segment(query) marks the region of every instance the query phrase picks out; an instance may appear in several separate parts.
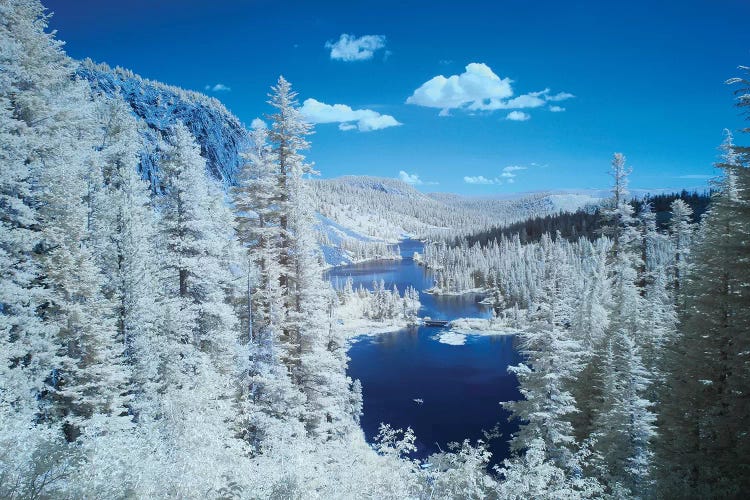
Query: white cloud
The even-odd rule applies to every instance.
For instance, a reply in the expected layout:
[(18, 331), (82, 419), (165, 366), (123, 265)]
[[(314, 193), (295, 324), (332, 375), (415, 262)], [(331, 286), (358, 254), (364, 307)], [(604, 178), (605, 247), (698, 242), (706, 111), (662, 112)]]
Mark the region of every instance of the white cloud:
[(350, 61), (359, 61), (372, 59), (375, 51), (379, 50), (385, 47), (386, 41), (386, 37), (382, 35), (366, 35), (358, 38), (353, 35), (346, 34), (342, 34), (337, 42), (330, 41), (326, 42), (325, 47), (330, 49), (330, 57), (335, 60)]
[(546, 94), (545, 90), (540, 92), (534, 92), (527, 94), (521, 95), (508, 101), (506, 106), (509, 108), (534, 108), (543, 106), (546, 102), (545, 100)]
[(227, 92), (231, 91), (231, 88), (221, 83), (217, 83), (213, 85), (206, 85), (205, 88), (206, 91), (217, 92)]
[(408, 184), (413, 185), (420, 185), (424, 183), (417, 174), (410, 174), (405, 171), (401, 170), (399, 173), (398, 178), (402, 181)]
[(506, 117), (507, 120), (516, 121), (526, 121), (530, 119), (531, 117), (530, 115), (524, 112), (518, 111), (511, 111)]
[(310, 122), (318, 124), (323, 123), (339, 123), (339, 129), (344, 131), (357, 129), (361, 132), (367, 132), (402, 125), (393, 116), (381, 114), (375, 111), (368, 109), (352, 109), (350, 106), (342, 104), (335, 104), (331, 105), (309, 98), (304, 101), (300, 111), (303, 117)]
[(547, 96), (546, 99), (548, 101), (556, 102), (565, 100), (576, 97), (573, 94), (565, 92), (559, 92), (558, 94), (552, 95)]
[(259, 118), (256, 118), (252, 120), (251, 125), (251, 129), (264, 129), (268, 128), (266, 122)]
[(507, 100), (497, 99), (490, 99), (472, 103), (467, 109), (478, 110), (491, 111), (499, 109), (511, 109), (534, 108), (543, 106), (547, 102), (545, 98), (549, 89), (544, 90), (521, 95)]
[(497, 179), (499, 178), (491, 179), (487, 178), (481, 175), (477, 176), (464, 176), (464, 182), (470, 184), (479, 184), (484, 185), (497, 184), (501, 184), (503, 180)]
[(516, 175), (514, 172), (516, 172), (527, 169), (529, 167), (512, 165), (504, 167), (498, 177), (488, 178), (481, 175), (477, 176), (464, 176), (463, 181), (468, 184), (483, 185), (500, 185), (504, 183), (514, 183)]
[[(566, 92), (550, 95), (550, 88), (515, 96), (510, 78), (501, 78), (485, 63), (469, 63), (462, 74), (448, 76), (438, 75), (424, 83), (407, 99), (405, 103), (440, 109), (440, 116), (449, 116), (452, 109), (463, 109), (471, 111), (492, 111), (500, 109), (521, 109), (543, 107), (548, 101), (561, 101), (575, 96)], [(517, 117), (522, 115), (513, 114)]]
[(688, 175), (684, 175), (678, 176), (678, 178), (683, 179), (709, 179), (713, 176), (709, 175), (697, 174), (686, 174)]
[(565, 110), (565, 108), (560, 106), (555, 105), (551, 105), (548, 109), (552, 112), (564, 112)]
[(515, 172), (528, 169), (527, 167), (521, 166), (507, 166), (502, 169), (501, 177), (506, 179), (508, 183), (513, 183), (516, 176)]
[(424, 83), (407, 99), (406, 103), (427, 107), (437, 108), (446, 111), (452, 109), (460, 108), (472, 103), (479, 103), (488, 99), (504, 99), (512, 96), (511, 80), (498, 77), (485, 63), (469, 63), (462, 74), (446, 77), (439, 75)]

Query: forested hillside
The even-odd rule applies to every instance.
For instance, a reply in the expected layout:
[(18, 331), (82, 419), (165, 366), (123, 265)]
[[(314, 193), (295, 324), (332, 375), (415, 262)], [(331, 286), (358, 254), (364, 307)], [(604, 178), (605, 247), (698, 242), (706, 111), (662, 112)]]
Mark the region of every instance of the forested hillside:
[(494, 227), (504, 226), (533, 217), (550, 215), (578, 208), (583, 205), (599, 203), (598, 199), (585, 196), (568, 196), (537, 193), (510, 199), (501, 199), (470, 197), (446, 194), (423, 194), (401, 180), (361, 176), (346, 176), (339, 179), (312, 180), (314, 203), (317, 211), (341, 225), (364, 234), (394, 242), (406, 234), (421, 238), (449, 239), (462, 235), (468, 235)]
[[(456, 239), (455, 244), (459, 244), (463, 241), (470, 245), (477, 243), (485, 245), (494, 240), (499, 240), (517, 235), (521, 243), (538, 242), (545, 233), (555, 235), (559, 233), (561, 237), (574, 241), (581, 237), (593, 240), (602, 234), (602, 223), (601, 208), (596, 205), (590, 205), (586, 208), (572, 212), (564, 212), (543, 216), (535, 216), (522, 221), (480, 232)], [(707, 209), (711, 198), (710, 193), (684, 192), (677, 194), (646, 195), (642, 198), (633, 198), (630, 203), (636, 213), (641, 212), (645, 206), (649, 206), (659, 230), (667, 230), (671, 218), (671, 203), (680, 198), (690, 207), (692, 222), (698, 222)]]

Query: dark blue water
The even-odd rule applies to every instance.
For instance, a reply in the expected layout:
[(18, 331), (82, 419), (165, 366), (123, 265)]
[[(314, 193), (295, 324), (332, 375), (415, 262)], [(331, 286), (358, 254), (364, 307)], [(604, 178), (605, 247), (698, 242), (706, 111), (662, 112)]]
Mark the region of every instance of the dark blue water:
[[(489, 430), (499, 424), (502, 435), (491, 443), (494, 464), (508, 456), (507, 441), (518, 425), (508, 422), (508, 414), (498, 403), (521, 398), (515, 377), (507, 372), (507, 367), (521, 361), (510, 336), (488, 337), (468, 337), (465, 346), (443, 345), (433, 338), (442, 329), (427, 327), (414, 327), (397, 332), (361, 338), (350, 347), (349, 376), (362, 382), (364, 401), (364, 412), (361, 422), (367, 439), (371, 441), (377, 433), (380, 422), (389, 423), (395, 428), (411, 427), (416, 432), (418, 451), (414, 454), (418, 459), (445, 448), (447, 443), (482, 437), (482, 430)], [(401, 243), (403, 261), (379, 261), (333, 268), (326, 275), (336, 285), (351, 275), (355, 287), (362, 285), (371, 289), (373, 280), (383, 279), (388, 288), (396, 284), (402, 292), (409, 284), (419, 290), (423, 307), (419, 316), (446, 319), (462, 317), (488, 317), (490, 310), (477, 302), (482, 298), (474, 294), (455, 297), (429, 295), (422, 292), (433, 284), (431, 275), (412, 261), (413, 252), (423, 250), (419, 241), (407, 240)], [(417, 398), (424, 400), (422, 405), (413, 401)]]

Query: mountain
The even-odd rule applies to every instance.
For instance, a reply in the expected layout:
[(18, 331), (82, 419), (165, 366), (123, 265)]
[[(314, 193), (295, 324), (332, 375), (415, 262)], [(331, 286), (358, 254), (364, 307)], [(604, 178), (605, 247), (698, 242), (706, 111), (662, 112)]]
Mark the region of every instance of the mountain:
[(247, 130), (238, 119), (217, 99), (198, 93), (142, 78), (129, 70), (118, 68), (111, 68), (105, 64), (98, 64), (86, 59), (77, 67), (77, 76), (89, 82), (93, 92), (111, 96), (120, 95), (130, 106), (143, 125), (144, 150), (141, 161), (141, 174), (155, 185), (158, 178), (156, 155), (159, 134), (178, 122), (185, 124), (201, 147), (201, 152), (212, 175), (219, 179), (226, 185), (232, 184), (242, 163), (241, 153), (249, 146)]
[(530, 218), (577, 210), (583, 207), (599, 204), (600, 199), (589, 195), (546, 193), (521, 194), (508, 199), (470, 197), (441, 193), (428, 194), (422, 193), (400, 180), (367, 176), (347, 176), (333, 179), (311, 180), (313, 199), (316, 211), (327, 219), (360, 235), (377, 240), (394, 242), (406, 235), (422, 238), (429, 237), (454, 237), (510, 224)]

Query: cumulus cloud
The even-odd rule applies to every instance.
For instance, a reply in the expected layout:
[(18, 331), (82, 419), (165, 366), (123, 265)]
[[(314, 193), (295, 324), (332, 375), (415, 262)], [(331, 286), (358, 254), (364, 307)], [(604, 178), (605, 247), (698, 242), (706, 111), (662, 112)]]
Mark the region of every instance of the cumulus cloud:
[[(406, 103), (420, 106), (440, 109), (440, 116), (448, 116), (453, 109), (463, 109), (471, 111), (492, 111), (500, 109), (508, 109), (512, 110), (543, 107), (549, 101), (561, 101), (575, 96), (566, 92), (551, 94), (549, 89), (519, 95), (515, 95), (510, 78), (501, 78), (485, 63), (469, 63), (463, 73), (446, 77), (442, 75), (436, 76), (424, 83), (407, 99)], [(521, 116), (515, 113), (515, 117)]]
[(407, 99), (406, 103), (446, 110), (459, 108), (474, 103), (480, 103), (486, 99), (504, 99), (512, 96), (511, 79), (502, 79), (492, 71), (490, 67), (482, 63), (470, 63), (461, 75), (452, 75), (447, 78), (442, 75), (436, 76), (423, 84)]
[(264, 129), (268, 128), (266, 122), (260, 118), (256, 118), (252, 120), (251, 125), (251, 129), (255, 130), (260, 129)]
[(367, 35), (359, 37), (347, 34), (342, 34), (338, 41), (330, 41), (326, 42), (325, 47), (330, 50), (330, 58), (334, 60), (351, 61), (359, 61), (372, 59), (376, 51), (384, 48), (386, 44), (386, 37), (382, 35)]
[(470, 184), (490, 185), (493, 184), (501, 184), (502, 180), (497, 178), (491, 179), (481, 175), (477, 176), (464, 176), (464, 182)]
[(206, 91), (215, 92), (227, 92), (231, 91), (231, 88), (221, 83), (217, 83), (213, 85), (206, 85), (205, 88)]
[(401, 170), (399, 173), (398, 178), (402, 181), (408, 184), (413, 185), (420, 185), (424, 183), (417, 174), (410, 174), (405, 171)]
[(548, 109), (552, 112), (564, 112), (565, 110), (565, 108), (560, 106), (555, 105), (551, 105)]
[(330, 105), (309, 97), (304, 101), (300, 111), (303, 117), (310, 122), (315, 124), (328, 123), (339, 123), (339, 129), (345, 131), (357, 129), (361, 132), (367, 132), (402, 125), (393, 116), (382, 114), (369, 109), (352, 109), (349, 105), (339, 104)]
[(511, 111), (511, 112), (507, 114), (506, 118), (507, 120), (516, 121), (526, 121), (530, 119), (532, 117), (527, 113), (519, 111)]

